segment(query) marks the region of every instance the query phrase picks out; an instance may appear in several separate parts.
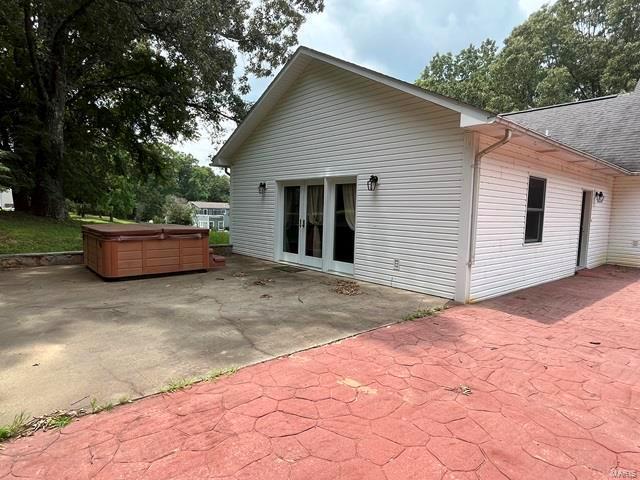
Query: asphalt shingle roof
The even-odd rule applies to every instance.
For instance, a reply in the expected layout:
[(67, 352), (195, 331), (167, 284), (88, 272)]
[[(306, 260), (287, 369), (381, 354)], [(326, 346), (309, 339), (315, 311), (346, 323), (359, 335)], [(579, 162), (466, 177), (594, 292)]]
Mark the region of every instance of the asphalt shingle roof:
[(197, 208), (229, 208), (229, 204), (228, 203), (218, 202), (196, 201), (191, 201), (189, 202)]
[(640, 173), (640, 82), (634, 92), (615, 96), (602, 97), (596, 99), (505, 114), (501, 116), (579, 150), (619, 166), (631, 172)]

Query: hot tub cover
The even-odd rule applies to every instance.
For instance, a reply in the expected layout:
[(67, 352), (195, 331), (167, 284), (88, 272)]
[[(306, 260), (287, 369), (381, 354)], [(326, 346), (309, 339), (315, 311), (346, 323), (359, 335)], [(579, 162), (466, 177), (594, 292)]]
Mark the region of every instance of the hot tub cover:
[(82, 226), (82, 231), (101, 237), (140, 236), (165, 234), (195, 234), (193, 233), (208, 234), (209, 229), (204, 228), (171, 224), (99, 224), (97, 225), (86, 225)]

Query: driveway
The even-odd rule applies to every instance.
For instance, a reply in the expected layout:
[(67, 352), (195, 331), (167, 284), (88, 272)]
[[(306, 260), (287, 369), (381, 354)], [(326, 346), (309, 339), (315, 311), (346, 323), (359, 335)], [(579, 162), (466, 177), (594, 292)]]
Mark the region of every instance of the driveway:
[(58, 266), (0, 272), (0, 425), (7, 423), (22, 411), (36, 416), (60, 409), (76, 409), (88, 406), (93, 397), (101, 404), (118, 401), (122, 397), (134, 398), (159, 391), (170, 379), (203, 375), (210, 370), (242, 366), (332, 341), (398, 320), (418, 309), (444, 304), (442, 299), (360, 282), (360, 295), (348, 296), (335, 292), (337, 277), (311, 271), (287, 271), (277, 264), (233, 255), (225, 269), (211, 272), (112, 282), (104, 282), (82, 266)]
[(9, 443), (0, 454), (0, 478), (31, 477), (35, 478), (148, 479), (202, 479), (206, 478), (271, 479), (532, 479), (637, 478), (640, 461), (640, 271), (603, 267), (579, 276), (523, 291), (477, 305), (455, 307), (438, 316), (386, 327), (335, 343), (250, 367), (217, 382), (203, 383), (173, 394), (158, 395), (96, 415), (87, 416), (60, 431), (50, 431)]

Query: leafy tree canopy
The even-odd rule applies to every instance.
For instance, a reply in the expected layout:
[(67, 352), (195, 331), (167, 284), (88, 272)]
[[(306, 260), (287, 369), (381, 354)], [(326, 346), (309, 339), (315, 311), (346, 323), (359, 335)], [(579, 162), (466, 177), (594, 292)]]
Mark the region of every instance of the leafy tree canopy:
[(478, 47), (472, 45), (455, 55), (449, 53), (435, 55), (416, 83), (424, 88), (447, 95), (492, 111), (502, 112), (586, 99), (633, 90), (640, 76), (640, 5), (637, 0), (558, 0), (555, 4), (543, 7), (514, 29), (499, 52), (494, 41), (486, 40)]
[(74, 159), (75, 168), (65, 171), (65, 192), (73, 208), (80, 213), (89, 212), (125, 218), (134, 217), (138, 220), (145, 221), (164, 216), (164, 211), (170, 197), (178, 197), (184, 200), (195, 200), (229, 202), (229, 179), (224, 173), (217, 174), (212, 168), (199, 165), (197, 159), (191, 155), (177, 152), (165, 144), (155, 144), (148, 147), (157, 161), (155, 171), (143, 176), (136, 175), (137, 167), (133, 158), (129, 152), (121, 148), (106, 148), (91, 150)]
[[(102, 181), (113, 166), (113, 151), (125, 150), (142, 176), (158, 173), (161, 165), (157, 144), (196, 136), (196, 119), (206, 121), (215, 133), (224, 119), (240, 120), (248, 109), (240, 96), (248, 91), (247, 74), (267, 75), (287, 58), (297, 39), (296, 34), (306, 15), (323, 9), (321, 0), (115, 0), (0, 0), (0, 148), (17, 155), (10, 164), (17, 207), (57, 218), (64, 216), (65, 179), (72, 175), (87, 175), (86, 183)], [(237, 79), (234, 72), (241, 62), (245, 71)], [(125, 173), (117, 169), (112, 174), (116, 176)]]

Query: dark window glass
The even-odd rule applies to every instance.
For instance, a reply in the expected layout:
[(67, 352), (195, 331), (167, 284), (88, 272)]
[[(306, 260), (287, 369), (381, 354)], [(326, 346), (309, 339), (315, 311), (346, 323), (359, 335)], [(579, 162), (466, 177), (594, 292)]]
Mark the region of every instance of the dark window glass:
[(335, 192), (334, 242), (334, 260), (347, 263), (354, 263), (355, 227), (355, 202), (356, 184), (337, 184)]
[(300, 186), (287, 186), (284, 190), (284, 229), (283, 248), (284, 252), (298, 254), (299, 242), (300, 218), (299, 216), (300, 194)]
[(527, 209), (525, 231), (525, 242), (530, 243), (541, 242), (543, 230), (545, 197), (546, 193), (546, 180), (534, 177), (530, 177), (529, 182), (527, 202)]

